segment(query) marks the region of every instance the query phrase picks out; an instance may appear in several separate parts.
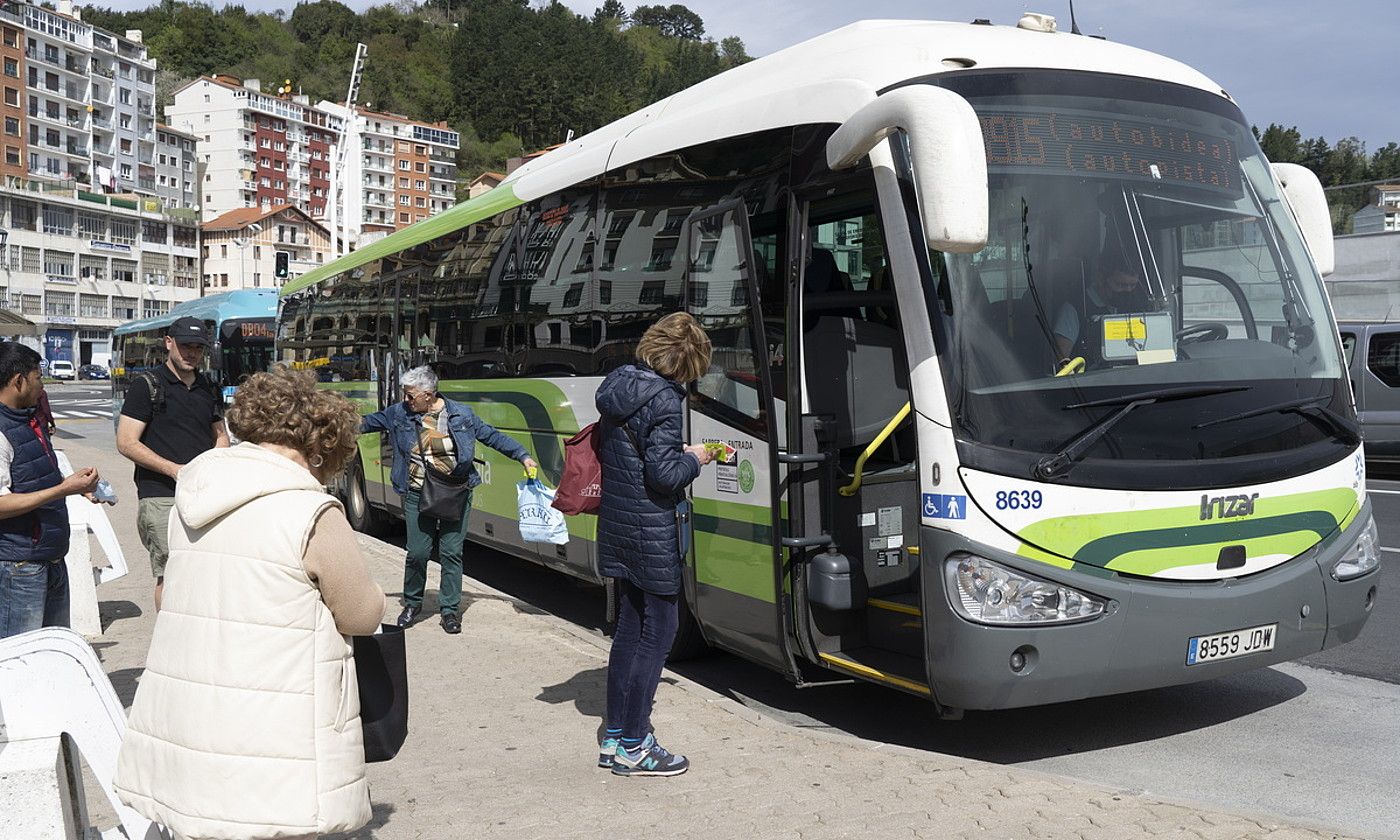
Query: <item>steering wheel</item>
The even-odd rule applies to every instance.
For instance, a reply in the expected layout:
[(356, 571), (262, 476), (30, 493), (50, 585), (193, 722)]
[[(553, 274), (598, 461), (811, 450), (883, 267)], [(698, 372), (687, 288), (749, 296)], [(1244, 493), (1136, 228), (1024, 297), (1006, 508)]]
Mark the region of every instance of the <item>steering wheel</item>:
[(1204, 322), (1184, 327), (1175, 333), (1175, 340), (1182, 344), (1196, 343), (1202, 341), (1216, 341), (1225, 339), (1228, 335), (1230, 329), (1226, 324), (1218, 322)]

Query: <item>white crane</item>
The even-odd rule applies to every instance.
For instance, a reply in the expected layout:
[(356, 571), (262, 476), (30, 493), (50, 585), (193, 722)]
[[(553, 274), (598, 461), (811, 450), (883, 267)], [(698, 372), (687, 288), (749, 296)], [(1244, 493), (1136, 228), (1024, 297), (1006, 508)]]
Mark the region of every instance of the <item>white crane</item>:
[(345, 114), (338, 131), (336, 142), (330, 150), (330, 193), (328, 199), (328, 218), (331, 240), (330, 255), (333, 260), (345, 254), (345, 237), (341, 232), (342, 223), (338, 205), (340, 198), (346, 153), (345, 146), (349, 131), (358, 136), (358, 127), (355, 116), (355, 104), (358, 97), (367, 51), (366, 44), (358, 43), (356, 50), (345, 103)]

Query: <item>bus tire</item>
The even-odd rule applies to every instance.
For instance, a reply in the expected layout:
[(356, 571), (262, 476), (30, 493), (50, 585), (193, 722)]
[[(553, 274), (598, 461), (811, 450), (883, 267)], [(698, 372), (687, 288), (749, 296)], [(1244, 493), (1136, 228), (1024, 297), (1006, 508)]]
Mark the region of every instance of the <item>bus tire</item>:
[(368, 502), (362, 470), (358, 463), (353, 463), (346, 476), (342, 501), (344, 505), (347, 518), (353, 529), (371, 536), (381, 536), (386, 532), (387, 517)]
[(678, 662), (696, 658), (709, 652), (711, 648), (705, 639), (703, 633), (690, 608), (683, 592), (678, 600), (678, 629), (667, 658), (667, 662)]

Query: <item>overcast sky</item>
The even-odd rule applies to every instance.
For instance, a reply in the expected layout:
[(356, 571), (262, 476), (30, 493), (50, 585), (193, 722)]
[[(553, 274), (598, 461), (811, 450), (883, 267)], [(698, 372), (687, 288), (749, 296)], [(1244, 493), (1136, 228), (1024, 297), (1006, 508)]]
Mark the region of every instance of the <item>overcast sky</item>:
[[(1197, 68), (1230, 92), (1251, 122), (1263, 128), (1272, 122), (1298, 127), (1304, 137), (1324, 136), (1330, 143), (1351, 135), (1362, 139), (1370, 152), (1391, 141), (1400, 142), (1400, 90), (1393, 51), (1400, 38), (1400, 0), (1078, 0), (1075, 9), (1081, 31), (1163, 54)], [(703, 17), (709, 38), (740, 35), (751, 55), (761, 56), (859, 19), (881, 18), (968, 21), (978, 17), (1011, 26), (1027, 9), (1055, 15), (1065, 31), (1069, 29), (1068, 0), (786, 0), (689, 0), (684, 4)], [(603, 0), (563, 0), (580, 14), (590, 14)], [(290, 4), (276, 0), (244, 0), (249, 9), (287, 8)], [(151, 0), (114, 0), (116, 8), (146, 8)], [(349, 5), (361, 10), (375, 4), (366, 0), (350, 0)], [(622, 0), (630, 10), (637, 0)]]

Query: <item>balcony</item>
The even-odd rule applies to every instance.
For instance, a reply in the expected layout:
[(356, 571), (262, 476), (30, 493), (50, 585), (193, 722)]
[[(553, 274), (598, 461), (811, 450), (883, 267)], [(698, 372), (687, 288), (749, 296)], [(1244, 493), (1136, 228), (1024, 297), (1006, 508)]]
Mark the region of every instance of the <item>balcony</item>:
[(90, 147), (85, 144), (70, 142), (66, 145), (66, 153), (70, 155), (82, 157), (89, 157), (91, 153)]
[(90, 65), (92, 73), (110, 79), (115, 79), (115, 72), (111, 69), (103, 66), (96, 62), (94, 62)]

